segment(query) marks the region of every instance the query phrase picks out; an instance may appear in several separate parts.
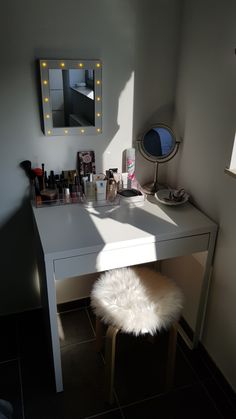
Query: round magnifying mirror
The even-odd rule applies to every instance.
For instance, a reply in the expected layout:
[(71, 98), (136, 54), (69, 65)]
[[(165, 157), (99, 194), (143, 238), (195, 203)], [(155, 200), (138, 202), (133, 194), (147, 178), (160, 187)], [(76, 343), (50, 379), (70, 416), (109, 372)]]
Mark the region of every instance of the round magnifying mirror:
[(146, 193), (153, 194), (158, 190), (157, 176), (158, 166), (159, 163), (163, 163), (173, 158), (178, 150), (179, 145), (179, 141), (177, 141), (173, 132), (167, 125), (163, 124), (155, 124), (145, 132), (142, 136), (138, 141), (139, 150), (143, 157), (148, 160), (155, 163), (155, 173), (154, 182), (144, 186), (143, 188)]

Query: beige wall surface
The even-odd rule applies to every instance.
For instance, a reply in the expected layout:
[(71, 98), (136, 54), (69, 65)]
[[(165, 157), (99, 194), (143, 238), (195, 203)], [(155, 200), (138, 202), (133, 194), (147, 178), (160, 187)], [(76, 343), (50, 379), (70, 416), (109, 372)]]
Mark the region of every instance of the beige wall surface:
[(236, 212), (236, 179), (224, 174), (224, 168), (229, 166), (236, 125), (235, 121), (236, 101), (236, 61), (235, 50), (236, 28), (235, 24), (236, 8), (236, 1), (213, 0), (185, 1), (184, 20), (182, 30), (182, 45), (179, 64), (176, 103), (176, 125), (183, 140), (178, 156), (168, 166), (168, 179), (170, 184), (184, 187), (192, 196), (194, 202), (209, 216), (218, 223), (219, 229), (209, 301), (203, 336), (203, 343), (209, 353), (232, 385), (236, 390), (236, 329), (235, 325), (236, 311), (236, 254), (235, 250), (236, 234), (235, 216)]
[[(175, 0), (69, 0), (65, 1), (51, 0), (9, 0), (1, 5), (0, 41), (1, 45), (0, 87), (1, 125), (0, 139), (1, 143), (0, 162), (0, 235), (1, 257), (0, 313), (7, 313), (31, 308), (40, 305), (38, 286), (35, 274), (35, 254), (33, 244), (33, 227), (28, 196), (28, 180), (18, 164), (23, 160), (30, 160), (34, 166), (45, 164), (46, 170), (62, 171), (75, 168), (77, 151), (91, 149), (95, 151), (97, 172), (101, 172), (110, 167), (117, 167), (121, 170), (123, 151), (131, 145), (146, 126), (160, 117), (160, 112), (166, 120), (170, 119), (174, 101), (180, 21), (180, 2)], [(102, 89), (103, 131), (100, 136), (88, 136), (45, 137), (41, 131), (40, 120), (40, 92), (36, 61), (41, 58), (63, 59), (101, 59), (103, 66)], [(152, 180), (153, 165), (137, 158), (137, 170), (139, 178)], [(60, 296), (63, 301), (63, 286), (60, 284)], [(78, 289), (75, 298), (80, 294)]]

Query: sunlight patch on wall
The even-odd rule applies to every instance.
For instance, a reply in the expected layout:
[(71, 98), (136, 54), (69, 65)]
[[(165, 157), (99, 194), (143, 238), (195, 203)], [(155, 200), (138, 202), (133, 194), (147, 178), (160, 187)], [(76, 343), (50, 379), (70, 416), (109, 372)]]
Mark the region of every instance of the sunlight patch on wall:
[(133, 129), (133, 118), (134, 96), (134, 72), (132, 72), (130, 77), (120, 94), (118, 102), (117, 123), (119, 128), (115, 136), (111, 139), (107, 148), (104, 153), (103, 160), (104, 167), (115, 167), (113, 161), (117, 163), (117, 153), (120, 153), (120, 159), (122, 159), (122, 151), (126, 148), (132, 147)]
[(226, 173), (234, 177), (236, 177), (236, 133), (235, 133), (233, 149), (231, 157), (231, 160), (229, 168), (225, 168), (225, 173)]

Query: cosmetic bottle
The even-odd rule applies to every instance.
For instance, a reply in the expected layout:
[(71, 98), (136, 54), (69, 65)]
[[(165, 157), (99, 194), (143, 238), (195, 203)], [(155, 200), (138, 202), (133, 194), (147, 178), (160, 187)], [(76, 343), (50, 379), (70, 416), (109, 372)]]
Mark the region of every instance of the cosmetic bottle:
[(42, 184), (42, 190), (45, 189), (45, 167), (44, 163), (41, 164), (42, 170), (42, 180), (41, 178)]
[(115, 172), (117, 173), (113, 173), (114, 180), (116, 181), (117, 185), (117, 191), (122, 190), (122, 178), (121, 173)]
[(128, 174), (129, 173), (125, 172), (121, 174), (121, 177), (122, 189), (127, 189), (128, 187)]
[(91, 174), (89, 174), (88, 177), (89, 178), (87, 182), (86, 180), (86, 199), (89, 201), (95, 201), (96, 199), (96, 185), (94, 181), (93, 183), (93, 175)]
[(55, 189), (55, 180), (54, 171), (52, 170), (51, 169), (48, 181), (48, 188), (51, 189)]
[(88, 176), (83, 176), (82, 178), (82, 182), (83, 192), (86, 197), (87, 190), (86, 192), (86, 188), (87, 184), (86, 186), (88, 180)]
[(126, 150), (126, 168), (128, 175), (128, 188), (132, 188), (133, 185), (132, 184), (135, 178), (135, 148), (130, 148)]
[(96, 183), (96, 195), (97, 201), (106, 201), (107, 185), (107, 180), (97, 180)]
[(70, 203), (71, 201), (70, 192), (69, 185), (67, 184), (65, 184), (63, 190), (64, 198), (64, 202), (66, 203)]
[(48, 186), (48, 182), (47, 171), (45, 171), (44, 174), (44, 188), (45, 190)]
[(77, 199), (76, 188), (74, 184), (69, 184), (70, 195), (71, 201), (72, 203), (76, 203), (77, 201)]
[(59, 182), (58, 185), (58, 194), (59, 202), (62, 203), (63, 203), (64, 199), (63, 192), (63, 187), (61, 182)]
[(107, 200), (112, 202), (113, 201), (114, 201), (117, 195), (117, 184), (114, 178), (110, 178), (109, 180), (108, 178), (107, 191)]
[(81, 202), (83, 198), (83, 192), (82, 187), (80, 183), (79, 176), (75, 176), (74, 181), (75, 190), (76, 192), (77, 202)]

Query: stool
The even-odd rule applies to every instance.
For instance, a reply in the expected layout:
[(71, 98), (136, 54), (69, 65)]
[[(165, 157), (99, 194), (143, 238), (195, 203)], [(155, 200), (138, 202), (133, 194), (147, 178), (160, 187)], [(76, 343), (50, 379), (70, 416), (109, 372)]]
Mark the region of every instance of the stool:
[(115, 360), (116, 336), (119, 331), (136, 335), (148, 334), (153, 335), (163, 329), (169, 330), (168, 356), (166, 371), (166, 389), (171, 388), (173, 377), (175, 362), (176, 342), (177, 334), (177, 323), (181, 312), (183, 301), (183, 296), (181, 291), (174, 281), (158, 272), (149, 268), (141, 266), (117, 269), (108, 271), (102, 274), (94, 284), (91, 293), (91, 305), (96, 317), (96, 350), (100, 351), (102, 347), (102, 322), (108, 325), (106, 335), (105, 358), (105, 386), (106, 398), (109, 403), (113, 403), (113, 389)]

